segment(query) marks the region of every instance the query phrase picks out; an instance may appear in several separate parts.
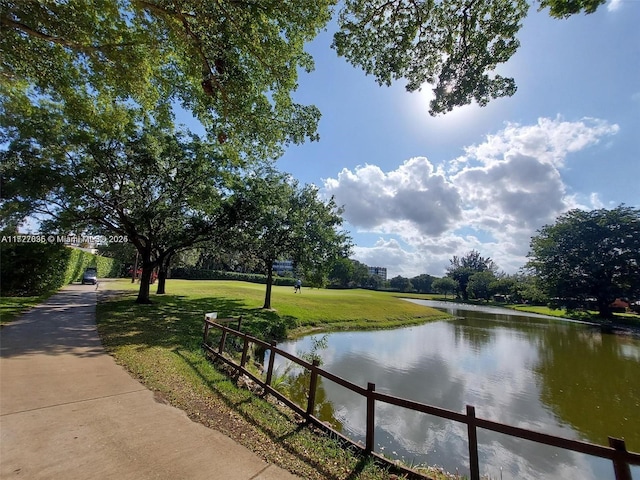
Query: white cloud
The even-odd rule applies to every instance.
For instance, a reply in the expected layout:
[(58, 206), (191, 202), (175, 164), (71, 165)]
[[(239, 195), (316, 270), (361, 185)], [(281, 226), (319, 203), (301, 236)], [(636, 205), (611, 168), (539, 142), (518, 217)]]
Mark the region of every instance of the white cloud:
[(508, 122), (503, 130), (494, 135), (488, 135), (485, 142), (465, 148), (465, 155), (451, 162), (452, 173), (471, 161), (475, 160), (487, 166), (513, 155), (523, 155), (532, 157), (543, 163), (547, 163), (556, 167), (562, 167), (568, 154), (581, 150), (598, 142), (602, 136), (618, 133), (618, 125), (612, 125), (600, 119), (586, 118), (576, 122), (563, 121), (559, 116), (554, 119), (546, 118), (539, 118), (537, 124), (526, 126)]
[(593, 208), (596, 209), (600, 209), (605, 208), (605, 205), (604, 205), (599, 197), (598, 193), (592, 192), (590, 196), (590, 202)]
[(436, 170), (426, 157), (417, 157), (406, 161), (395, 170), (387, 173), (383, 172), (378, 166), (372, 165), (359, 166), (353, 171), (346, 168), (339, 173), (337, 179), (325, 179), (324, 188), (327, 193), (335, 196), (338, 203), (346, 206), (344, 217), (349, 223), (365, 230), (387, 232), (415, 228), (423, 235), (440, 235), (452, 226), (455, 221), (461, 218), (460, 197), (456, 188), (447, 181), (443, 173)]
[[(441, 275), (453, 255), (460, 255), (477, 248), (484, 256), (491, 256), (505, 271), (514, 271), (524, 264), (530, 238), (538, 228), (553, 221), (560, 214), (578, 205), (574, 197), (568, 194), (562, 176), (562, 170), (572, 152), (577, 152), (597, 143), (604, 137), (618, 133), (619, 127), (598, 119), (584, 119), (571, 123), (558, 117), (554, 119), (542, 118), (534, 125), (523, 126), (509, 122), (502, 131), (486, 137), (483, 143), (466, 147), (463, 156), (453, 159), (438, 169), (425, 157), (411, 158), (387, 173), (375, 165), (360, 166), (352, 170), (345, 168), (334, 178), (324, 179), (324, 190), (345, 206), (345, 220), (357, 230), (396, 236), (408, 245), (404, 248), (397, 240), (381, 240), (373, 247), (358, 247), (355, 252), (357, 259), (370, 265), (387, 266), (391, 275), (401, 274), (411, 276), (426, 272)], [(600, 202), (596, 194), (589, 199), (594, 206)], [(470, 229), (478, 234), (469, 234)]]
[(617, 11), (621, 7), (622, 1), (623, 0), (610, 0), (607, 5), (607, 10), (610, 12)]

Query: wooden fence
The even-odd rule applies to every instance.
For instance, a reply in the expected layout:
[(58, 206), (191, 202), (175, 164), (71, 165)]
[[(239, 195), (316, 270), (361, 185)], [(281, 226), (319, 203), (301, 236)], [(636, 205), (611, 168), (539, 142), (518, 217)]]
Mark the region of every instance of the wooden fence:
[[(263, 388), (265, 392), (272, 395), (316, 426), (336, 436), (342, 441), (363, 449), (365, 453), (390, 464), (388, 459), (374, 452), (375, 408), (377, 401), (432, 415), (465, 424), (467, 428), (470, 465), (470, 480), (480, 480), (477, 433), (479, 428), (534, 442), (611, 460), (613, 465), (616, 480), (632, 480), (630, 465), (640, 465), (640, 453), (627, 451), (624, 440), (609, 436), (609, 446), (605, 446), (558, 437), (491, 421), (476, 417), (474, 406), (466, 406), (466, 413), (461, 413), (377, 392), (373, 383), (368, 383), (366, 389), (320, 368), (318, 362), (309, 363), (278, 348), (276, 342), (268, 343), (239, 331), (241, 319), (219, 319), (218, 322), (238, 322), (238, 331), (213, 321), (209, 316), (205, 316), (203, 340), (203, 348), (233, 368), (240, 374), (246, 375)], [(363, 447), (330, 427), (314, 416), (316, 390), (319, 375), (345, 388), (366, 398), (366, 441)], [(310, 372), (310, 382), (306, 410), (302, 408), (271, 386), (274, 370), (275, 355), (280, 355)], [(248, 356), (250, 342), (270, 351), (265, 381), (259, 378), (245, 368)], [(229, 334), (242, 340), (242, 353), (240, 365), (223, 355)], [(209, 332), (212, 327), (222, 333), (216, 349), (209, 345)], [(419, 474), (408, 468), (398, 467), (414, 476)]]

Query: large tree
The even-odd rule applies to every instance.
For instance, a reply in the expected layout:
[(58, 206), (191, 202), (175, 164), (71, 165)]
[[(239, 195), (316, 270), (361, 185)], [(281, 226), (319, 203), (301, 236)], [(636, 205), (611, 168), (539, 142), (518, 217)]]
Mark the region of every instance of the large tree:
[(297, 271), (310, 276), (326, 276), (337, 258), (344, 257), (350, 252), (351, 242), (347, 233), (341, 229), (342, 221), (342, 209), (337, 206), (332, 198), (327, 201), (320, 199), (317, 188), (311, 185), (301, 187), (296, 180), (267, 166), (260, 169), (244, 178), (234, 191), (233, 200), (239, 207), (241, 218), (235, 233), (228, 236), (229, 250), (240, 250), (261, 261), (262, 270), (267, 277), (264, 308), (271, 309), (271, 295), (273, 279), (273, 263), (280, 258), (292, 260)]
[(227, 182), (237, 173), (236, 165), (220, 155), (216, 146), (194, 135), (152, 125), (142, 126), (137, 110), (124, 105), (112, 104), (96, 117), (100, 121), (87, 124), (70, 117), (55, 104), (43, 104), (24, 117), (13, 116), (7, 149), (2, 152), (2, 201), (0, 205), (4, 221), (15, 222), (28, 214), (38, 214), (45, 218), (42, 228), (63, 233), (68, 230), (117, 235), (132, 243), (139, 253), (143, 270), (137, 302), (149, 302), (149, 285), (153, 269), (165, 271), (173, 255), (182, 250), (212, 239), (233, 221), (233, 208), (228, 202)]
[(458, 287), (458, 283), (453, 278), (449, 277), (444, 277), (442, 278), (435, 278), (432, 284), (432, 288), (437, 292), (444, 294), (446, 299), (448, 293), (454, 293)]
[(309, 70), (313, 67), (312, 59), (304, 50), (304, 44), (313, 38), (330, 18), (329, 0), (308, 2), (273, 0), (253, 2), (186, 0), (178, 3), (159, 0), (79, 0), (71, 2), (1, 0), (0, 5), (0, 92), (2, 96), (19, 98), (25, 108), (42, 96), (62, 101), (69, 111), (86, 109), (87, 100), (97, 96), (106, 96), (163, 112), (167, 120), (175, 103), (193, 113), (220, 143), (229, 147), (227, 153), (248, 152), (254, 155), (277, 156), (282, 144), (317, 138), (316, 129), (319, 113), (315, 107), (296, 104), (291, 96), (297, 85), (298, 69)]
[(354, 259), (342, 258), (338, 258), (331, 267), (329, 274), (329, 279), (332, 284), (345, 288), (361, 287), (366, 286), (370, 276), (366, 265)]
[(450, 265), (447, 270), (447, 275), (456, 281), (458, 285), (458, 293), (464, 300), (468, 300), (469, 294), (467, 287), (470, 279), (473, 274), (486, 271), (495, 272), (498, 268), (490, 257), (482, 257), (478, 251), (473, 250), (461, 257), (455, 256), (450, 260)]
[(396, 289), (401, 292), (408, 292), (413, 290), (413, 286), (410, 279), (405, 277), (397, 276), (390, 279), (389, 282), (390, 287)]
[(477, 299), (483, 299), (487, 302), (494, 292), (493, 285), (497, 279), (495, 275), (492, 271), (486, 270), (485, 271), (477, 272), (471, 275), (468, 280), (467, 291), (470, 296)]
[(561, 302), (578, 302), (584, 304), (588, 298), (596, 299), (600, 316), (607, 318), (612, 315), (610, 304), (618, 297), (636, 297), (640, 295), (640, 209), (622, 205), (611, 210), (603, 209), (590, 211), (572, 210), (558, 218), (554, 224), (544, 226), (532, 239), (527, 266), (537, 275), (541, 287), (549, 297), (556, 298)]
[(413, 286), (418, 292), (425, 293), (430, 293), (432, 290), (432, 284), (435, 278), (428, 274), (422, 274), (410, 279)]
[[(167, 112), (172, 101), (191, 111), (222, 143), (231, 142), (237, 148), (273, 155), (282, 143), (316, 138), (316, 125), (320, 114), (315, 107), (296, 104), (291, 95), (297, 86), (298, 69), (310, 70), (314, 63), (303, 47), (326, 25), (334, 11), (336, 0), (268, 0), (254, 1), (78, 0), (71, 2), (24, 0), (0, 0), (0, 85), (2, 95), (44, 95), (63, 100), (72, 108), (80, 105), (86, 94), (109, 94), (149, 107), (160, 104)], [(409, 92), (430, 83), (435, 93), (430, 110), (433, 115), (475, 101), (482, 105), (494, 98), (515, 93), (515, 80), (492, 74), (497, 66), (507, 61), (520, 45), (516, 37), (529, 6), (527, 0), (348, 0), (342, 3), (337, 14), (338, 31), (332, 44), (339, 54), (384, 84), (406, 78)], [(579, 12), (591, 13), (606, 0), (541, 0), (540, 8), (550, 7), (550, 15), (561, 18)]]
[(332, 265), (329, 276), (329, 279), (332, 284), (340, 287), (347, 288), (353, 279), (354, 264), (351, 260), (345, 257), (343, 257), (335, 260)]

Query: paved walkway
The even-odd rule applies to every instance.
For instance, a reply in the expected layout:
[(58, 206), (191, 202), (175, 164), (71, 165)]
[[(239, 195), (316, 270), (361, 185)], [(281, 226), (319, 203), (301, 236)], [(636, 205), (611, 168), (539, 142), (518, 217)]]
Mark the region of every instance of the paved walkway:
[(135, 380), (103, 350), (95, 325), (96, 287), (75, 285), (68, 287), (0, 331), (0, 479), (119, 479), (171, 479), (287, 480), (297, 478), (278, 467), (269, 464), (219, 432), (193, 422), (180, 410), (155, 401), (153, 393)]

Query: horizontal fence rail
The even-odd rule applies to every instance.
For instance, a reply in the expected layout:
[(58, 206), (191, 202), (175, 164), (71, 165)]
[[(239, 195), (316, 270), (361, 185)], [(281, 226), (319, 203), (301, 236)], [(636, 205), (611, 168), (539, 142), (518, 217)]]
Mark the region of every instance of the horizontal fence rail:
[[(229, 318), (212, 320), (208, 314), (204, 321), (203, 348), (241, 374), (246, 375), (263, 388), (264, 392), (272, 395), (311, 423), (382, 461), (389, 463), (395, 468), (415, 476), (421, 476), (419, 473), (391, 462), (374, 451), (375, 411), (376, 401), (458, 422), (467, 426), (471, 480), (480, 480), (477, 437), (477, 429), (479, 428), (538, 443), (606, 459), (612, 461), (616, 480), (632, 480), (630, 465), (640, 465), (640, 453), (627, 451), (624, 440), (609, 436), (609, 447), (581, 441), (568, 439), (475, 417), (475, 406), (467, 406), (465, 414), (375, 391), (375, 384), (370, 383), (364, 388), (320, 368), (318, 360), (310, 363), (278, 348), (276, 342), (269, 343), (249, 335), (240, 331), (241, 319)], [(366, 431), (364, 447), (335, 430), (314, 416), (316, 389), (319, 375), (353, 392), (365, 397), (367, 405)], [(276, 355), (279, 355), (309, 371), (311, 375), (306, 409), (301, 407), (271, 386)], [(265, 381), (259, 378), (245, 368), (250, 343), (270, 351)], [(242, 355), (240, 365), (223, 355), (228, 335), (242, 339), (243, 345)], [(216, 349), (209, 344), (209, 333), (211, 328), (221, 331), (221, 337)], [(238, 331), (216, 322), (237, 322)]]

